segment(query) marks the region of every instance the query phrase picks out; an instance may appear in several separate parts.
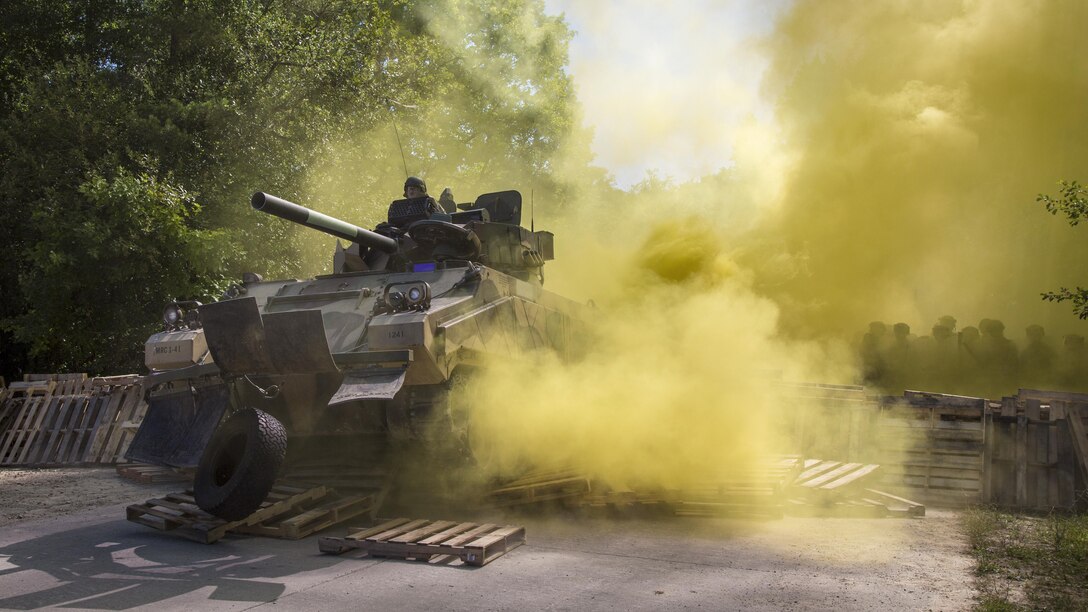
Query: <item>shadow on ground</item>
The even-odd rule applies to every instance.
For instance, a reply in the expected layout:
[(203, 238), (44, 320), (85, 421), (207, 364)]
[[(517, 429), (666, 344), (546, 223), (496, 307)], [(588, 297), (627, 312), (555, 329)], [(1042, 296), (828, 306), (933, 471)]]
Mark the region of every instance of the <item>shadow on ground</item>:
[(166, 534), (136, 530), (130, 522), (116, 521), (56, 533), (11, 544), (0, 549), (0, 608), (21, 610), (43, 607), (75, 607), (109, 610), (120, 610), (157, 603), (201, 589), (209, 589), (208, 600), (239, 602), (272, 602), (286, 590), (284, 578), (313, 570), (327, 568), (340, 562), (339, 558), (320, 554), (313, 540), (279, 541), (262, 539), (257, 547), (253, 539), (229, 538), (208, 546)]

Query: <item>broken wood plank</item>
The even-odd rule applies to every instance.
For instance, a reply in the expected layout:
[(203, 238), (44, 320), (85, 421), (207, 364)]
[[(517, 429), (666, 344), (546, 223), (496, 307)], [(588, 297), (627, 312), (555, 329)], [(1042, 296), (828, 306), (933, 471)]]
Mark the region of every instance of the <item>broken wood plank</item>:
[(909, 516), (918, 517), (925, 517), (925, 506), (920, 503), (885, 492), (873, 489), (865, 489), (864, 499), (883, 504), (893, 513), (900, 511)]

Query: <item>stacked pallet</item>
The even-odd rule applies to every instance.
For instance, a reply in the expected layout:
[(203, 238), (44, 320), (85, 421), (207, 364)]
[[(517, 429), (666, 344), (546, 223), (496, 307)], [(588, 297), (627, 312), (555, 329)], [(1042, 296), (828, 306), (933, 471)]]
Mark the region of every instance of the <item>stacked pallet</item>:
[(81, 375), (53, 375), (56, 379), (24, 381), (27, 385), (10, 392), (0, 406), (0, 466), (36, 467), (99, 464), (113, 464), (123, 461), (123, 456), (146, 409), (139, 375), (87, 378)]

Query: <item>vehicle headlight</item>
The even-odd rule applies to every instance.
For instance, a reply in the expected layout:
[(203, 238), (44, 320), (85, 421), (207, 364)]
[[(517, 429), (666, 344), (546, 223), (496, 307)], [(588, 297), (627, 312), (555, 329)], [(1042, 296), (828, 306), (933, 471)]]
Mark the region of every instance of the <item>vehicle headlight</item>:
[(171, 303), (166, 306), (163, 312), (163, 320), (167, 329), (175, 329), (181, 320), (182, 322), (184, 315), (184, 311), (177, 303)]
[(171, 302), (163, 309), (163, 320), (166, 331), (174, 331), (184, 329), (199, 329), (202, 325), (200, 320), (198, 308), (202, 305), (200, 301), (183, 301), (181, 302)]
[(395, 312), (406, 310), (415, 310), (422, 311), (427, 309), (430, 305), (431, 293), (429, 284), (425, 282), (413, 282), (409, 283), (400, 283), (387, 287), (385, 295), (385, 304)]

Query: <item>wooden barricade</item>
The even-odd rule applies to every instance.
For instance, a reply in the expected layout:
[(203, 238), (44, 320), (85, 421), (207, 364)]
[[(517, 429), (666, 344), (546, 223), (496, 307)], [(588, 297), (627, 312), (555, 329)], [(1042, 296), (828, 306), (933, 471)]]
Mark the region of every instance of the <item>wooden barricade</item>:
[(38, 394), (38, 387), (25, 386), (8, 395), (0, 404), (0, 466), (50, 466), (92, 464), (112, 464), (121, 461), (140, 419), (146, 411), (139, 376), (132, 375), (117, 377), (87, 379), (86, 374), (60, 375), (27, 375), (27, 386), (46, 381), (46, 393)]
[[(977, 398), (909, 391), (898, 397), (869, 398), (860, 402), (839, 390), (832, 393), (815, 388), (819, 402), (801, 417), (810, 421), (805, 430), (828, 438), (820, 441), (799, 440), (800, 447), (822, 446), (840, 451), (829, 455), (845, 462), (881, 464), (880, 475), (875, 488), (932, 505), (956, 507), (988, 503), (1011, 509), (1043, 511), (1078, 509), (1088, 504), (1088, 395), (1023, 389), (1015, 396), (1004, 398), (1000, 403)], [(832, 419), (832, 426), (818, 430), (812, 423)]]
[(1088, 436), (1084, 421), (1088, 414), (1088, 395), (1021, 389), (1017, 396), (1003, 398), (999, 408), (987, 413), (987, 428), (990, 433), (987, 446), (986, 501), (1002, 507), (1025, 510), (1049, 511), (1055, 509), (1072, 510), (1084, 506), (1083, 495), (1088, 477)]
[(985, 465), (986, 432), (984, 424), (986, 399), (907, 391), (902, 398), (884, 398), (876, 424), (876, 453), (883, 467), (880, 486), (914, 499), (930, 504), (958, 507), (982, 503), (984, 499), (983, 480)]

